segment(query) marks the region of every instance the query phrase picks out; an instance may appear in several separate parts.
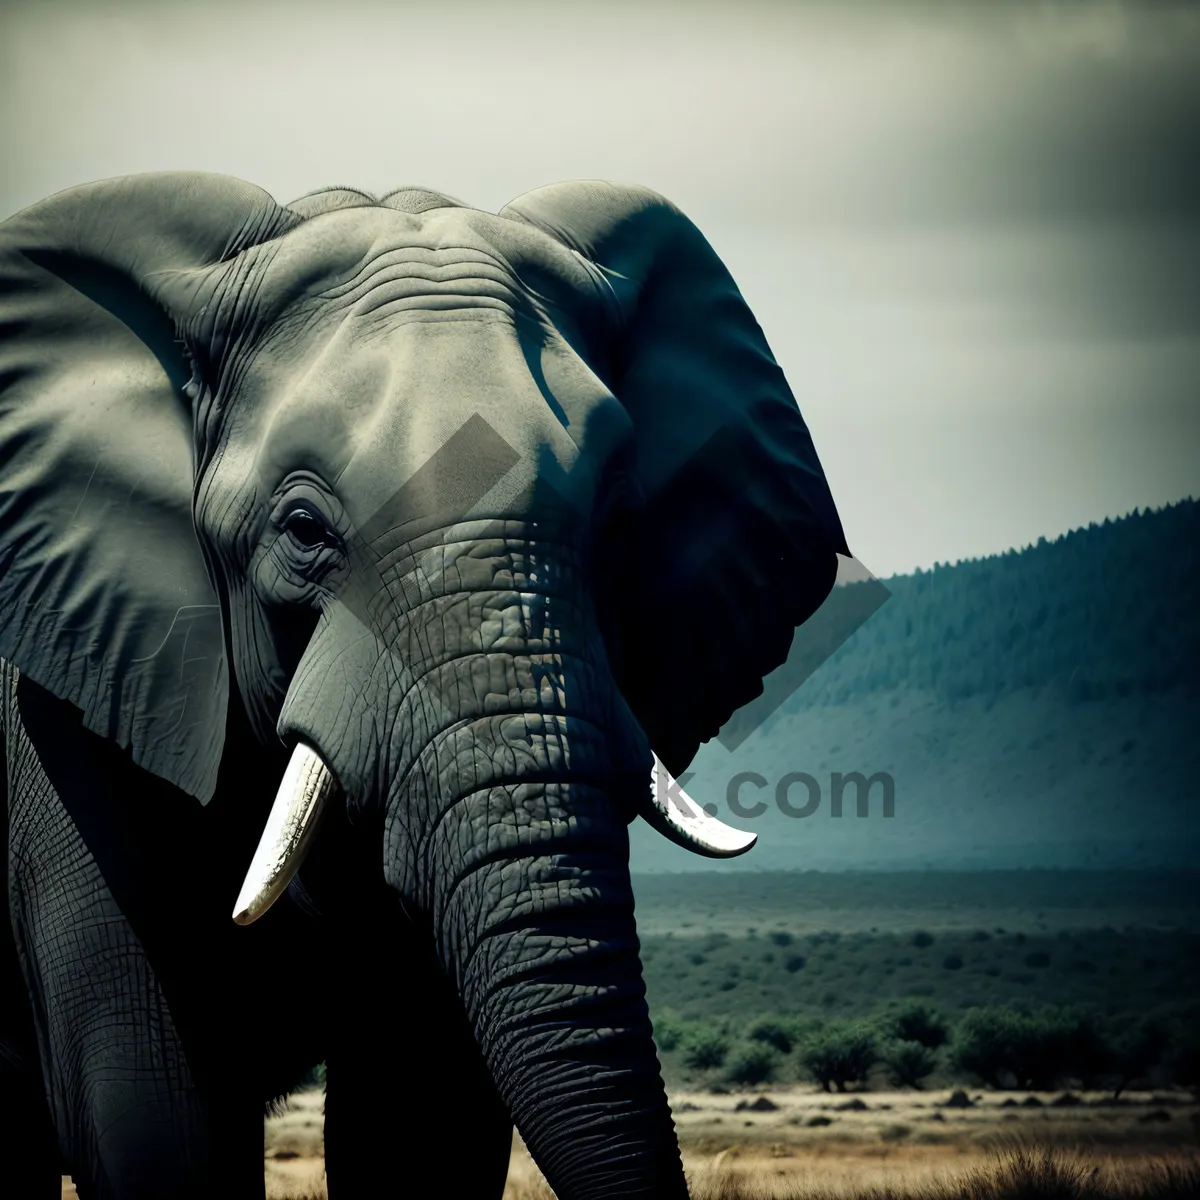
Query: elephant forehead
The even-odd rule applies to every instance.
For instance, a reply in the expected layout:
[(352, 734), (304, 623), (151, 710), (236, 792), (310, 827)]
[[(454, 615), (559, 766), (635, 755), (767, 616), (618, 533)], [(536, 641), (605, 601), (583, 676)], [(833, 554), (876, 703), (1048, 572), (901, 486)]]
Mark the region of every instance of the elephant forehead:
[(594, 285), (586, 266), (575, 254), (540, 232), (475, 210), (447, 209), (416, 215), (377, 208), (356, 208), (314, 216), (277, 241), (247, 252), (239, 262), (228, 264), (240, 286), (219, 289), (233, 302), (225, 317), (235, 325), (251, 320), (265, 329), (296, 318), (304, 324), (316, 312), (346, 312), (383, 317), (402, 311), (437, 313), (462, 308), (494, 307), (514, 313), (536, 299), (552, 303), (570, 303), (575, 293), (590, 291)]
[(486, 490), (493, 511), (509, 511), (537, 480), (551, 482), (563, 496), (586, 510), (598, 472), (612, 447), (627, 434), (624, 412), (597, 377), (548, 329), (538, 337), (524, 337), (508, 314), (486, 309), (472, 314), (439, 314), (436, 320), (402, 320), (394, 315), (388, 329), (370, 317), (325, 312), (304, 337), (269, 337), (243, 374), (222, 461), (227, 483), (250, 474), (258, 494), (270, 494), (291, 471), (311, 470), (335, 487), (356, 522), (386, 507), (400, 484), (428, 475), (451, 484), (465, 471), (489, 479)]
[[(583, 507), (593, 486), (590, 476), (622, 433), (619, 405), (558, 328), (577, 283), (589, 283), (585, 270), (574, 279), (570, 251), (543, 247), (544, 235), (487, 214), (449, 210), (417, 216), (385, 210), (357, 209), (314, 217), (257, 258), (246, 258), (241, 285), (220, 288), (251, 317), (228, 322), (233, 359), (222, 422), (226, 481), (252, 475), (260, 495), (296, 469), (312, 469), (369, 512), (385, 501), (387, 492), (431, 461), (468, 424), (504, 457), (515, 461), (490, 501), (506, 509), (538, 479), (551, 478)], [(576, 476), (585, 429), (590, 429), (584, 476)]]
[(481, 312), (466, 320), (459, 313), (428, 321), (392, 320), (326, 310), (299, 336), (274, 336), (265, 342), (244, 374), (242, 406), (258, 412), (261, 419), (241, 426), (280, 467), (307, 449), (334, 456), (329, 465), (332, 474), (340, 474), (349, 456), (399, 455), (415, 457), (414, 466), (447, 439), (468, 414), (481, 413), (494, 425), (509, 425), (512, 439), (529, 423), (529, 406), (542, 399), (515, 323), (501, 312)]

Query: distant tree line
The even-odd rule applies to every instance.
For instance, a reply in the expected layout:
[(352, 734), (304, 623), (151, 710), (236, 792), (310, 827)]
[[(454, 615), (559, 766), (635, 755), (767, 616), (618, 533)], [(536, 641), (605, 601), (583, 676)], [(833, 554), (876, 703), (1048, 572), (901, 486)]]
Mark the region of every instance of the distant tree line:
[(1173, 1085), (1200, 1091), (1200, 1039), (1192, 1022), (1184, 1017), (1148, 1018), (1132, 1024), (1103, 1020), (1086, 1012), (1062, 1008), (1029, 1009), (1004, 1006), (971, 1008), (953, 1023), (926, 1002), (916, 999), (891, 1005), (871, 1019), (852, 1021), (811, 1017), (766, 1016), (740, 1026), (731, 1019), (718, 1023), (680, 1021), (668, 1012), (657, 1015), (654, 1022), (654, 1039), (665, 1060), (707, 1080), (747, 1086), (807, 1078), (828, 1091), (864, 1086), (874, 1079), (899, 1087), (921, 1088), (932, 1076), (1004, 1089), (1049, 1090), (1067, 1086), (1109, 1091), (1114, 1099), (1136, 1084)]
[(844, 702), (867, 694), (905, 687), (931, 690), (951, 699), (994, 697), (1013, 689), (1057, 687), (1074, 703), (1200, 685), (1200, 501), (1190, 500), (1102, 522), (1026, 548), (884, 580), (893, 596), (784, 704), (784, 712)]

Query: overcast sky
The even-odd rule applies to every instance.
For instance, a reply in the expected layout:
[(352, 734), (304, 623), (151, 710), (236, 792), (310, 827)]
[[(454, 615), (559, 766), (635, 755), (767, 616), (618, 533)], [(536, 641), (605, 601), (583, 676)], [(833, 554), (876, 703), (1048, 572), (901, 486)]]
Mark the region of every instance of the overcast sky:
[(0, 218), (65, 186), (131, 172), (182, 168), (227, 172), (261, 185), (283, 202), (330, 183), (380, 190), (421, 183), (491, 211), (532, 186), (583, 176), (644, 183), (668, 195), (699, 224), (735, 275), (792, 384), (830, 478), (853, 551), (877, 575), (1003, 550), (1107, 516), (1200, 493), (1200, 6), (1042, 5), (555, 4), (303, 3), (87, 2), (0, 5)]

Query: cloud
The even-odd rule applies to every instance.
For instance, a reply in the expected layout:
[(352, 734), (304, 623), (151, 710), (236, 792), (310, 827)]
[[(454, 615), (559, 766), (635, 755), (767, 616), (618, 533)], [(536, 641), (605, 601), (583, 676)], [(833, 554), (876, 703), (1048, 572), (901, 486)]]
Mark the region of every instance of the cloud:
[(268, 3), (261, 0), (84, 0), (0, 8), (0, 216), (81, 181), (172, 167), (220, 171), (254, 181), (285, 202), (317, 187), (343, 183), (380, 193), (405, 184), (426, 185), (493, 211), (523, 191), (555, 180), (596, 177), (649, 184), (682, 205), (727, 261), (794, 387), (831, 478), (854, 550), (876, 574), (1029, 541), (1085, 521), (1200, 490), (1200, 132), (1200, 6), (1178, 4), (608, 3)]
[(1200, 208), (1200, 157), (1190, 152), (1200, 120), (1200, 12), (1177, 6), (1055, 5), (536, 4), (470, 5), (208, 3), (11, 4), (4, 14), (3, 125), (10, 163), (0, 196), (8, 211), (66, 183), (65, 170), (148, 169), (169, 160), (246, 174), (286, 199), (328, 182), (382, 189), (422, 180), (494, 209), (528, 186), (580, 174), (643, 180), (684, 199), (708, 218), (813, 225), (1103, 219), (1194, 221)]

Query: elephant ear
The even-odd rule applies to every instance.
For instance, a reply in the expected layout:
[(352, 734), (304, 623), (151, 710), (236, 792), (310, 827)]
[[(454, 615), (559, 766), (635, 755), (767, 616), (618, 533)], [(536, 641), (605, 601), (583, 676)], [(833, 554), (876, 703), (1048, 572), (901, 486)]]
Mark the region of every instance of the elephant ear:
[(229, 688), (222, 614), (195, 535), (192, 516), (194, 434), (191, 408), (183, 392), (189, 373), (174, 332), (180, 316), (157, 297), (162, 282), (180, 271), (205, 268), (275, 234), (298, 218), (282, 212), (267, 193), (235, 179), (198, 173), (156, 173), (94, 183), (57, 194), (0, 224), (0, 655), (47, 690), (81, 708), (86, 727), (130, 749), (135, 762), (206, 802), (214, 790), (225, 730)]
[(633, 470), (645, 506), (602, 544), (598, 597), (616, 680), (664, 766), (677, 776), (735, 710), (762, 693), (762, 678), (786, 660), (794, 630), (823, 603), (836, 581), (837, 553), (848, 554), (841, 523), (805, 422), (758, 324), (723, 263), (694, 224), (674, 205), (650, 189), (581, 180), (537, 189), (508, 204), (499, 215), (539, 227), (599, 267), (615, 302), (608, 363), (599, 368), (632, 420), (636, 459)]

